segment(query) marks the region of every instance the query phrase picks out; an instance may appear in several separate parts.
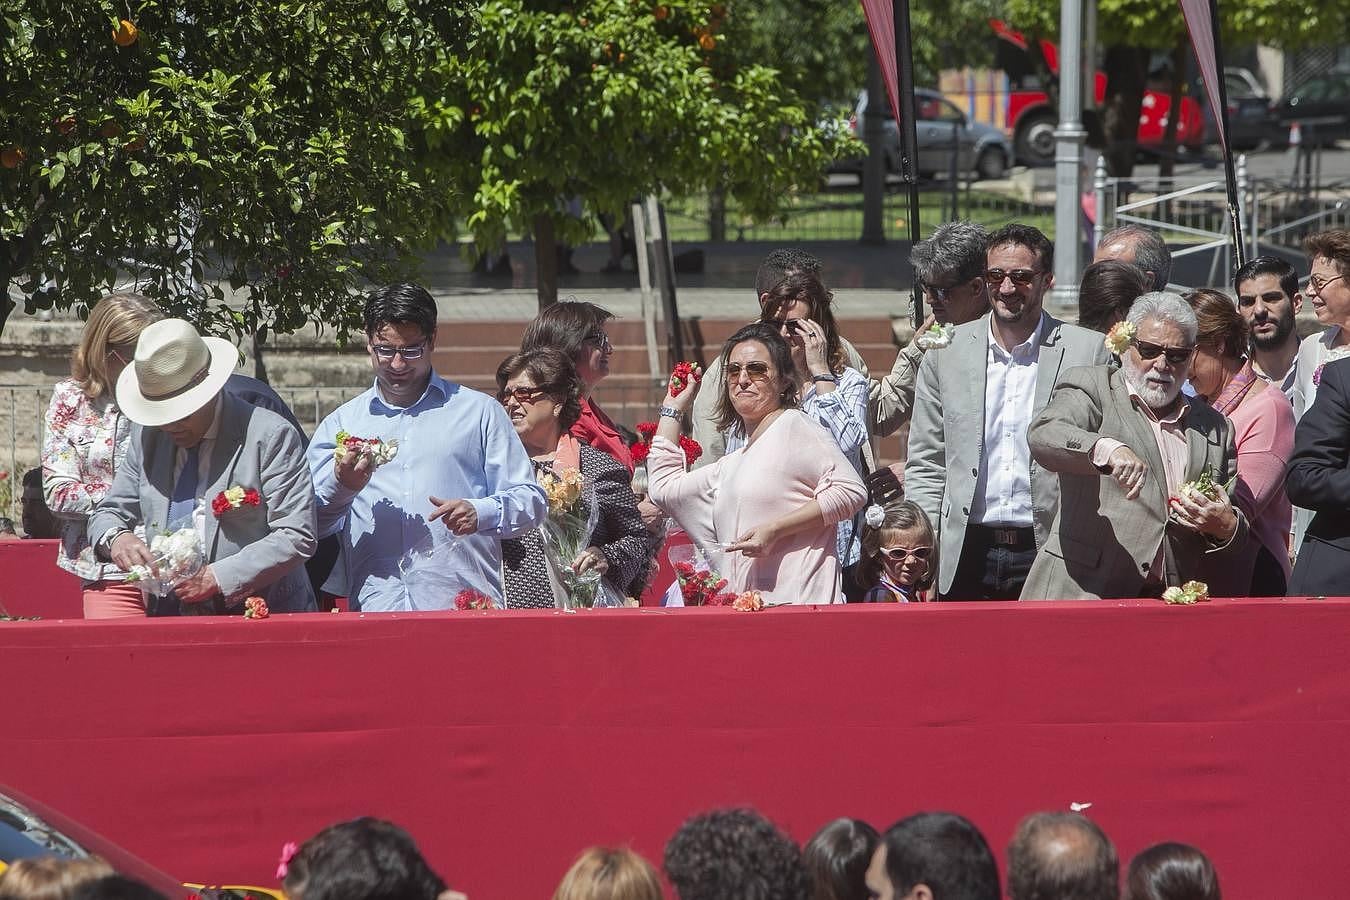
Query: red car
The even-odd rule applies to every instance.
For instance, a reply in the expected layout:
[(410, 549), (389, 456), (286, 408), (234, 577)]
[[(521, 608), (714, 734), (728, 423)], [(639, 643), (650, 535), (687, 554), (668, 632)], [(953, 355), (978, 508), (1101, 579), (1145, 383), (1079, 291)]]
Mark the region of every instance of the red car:
[[(1016, 156), (1021, 163), (1033, 166), (1048, 165), (1054, 162), (1055, 147), (1054, 130), (1058, 122), (1058, 109), (1051, 104), (1048, 94), (1040, 89), (1027, 38), (1000, 20), (989, 20), (999, 42), (997, 56), (998, 64), (1008, 76), (1005, 127), (1011, 132)], [(1171, 107), (1170, 94), (1148, 89), (1143, 98), (1137, 140), (1139, 147), (1146, 149), (1161, 147)], [(1177, 145), (1198, 152), (1204, 144), (1205, 125), (1202, 107), (1192, 98), (1183, 95), (1177, 131)], [(1057, 77), (1059, 72), (1058, 46), (1043, 38), (1038, 43), (1050, 73)], [(1097, 70), (1093, 84), (1094, 105), (1100, 106), (1105, 99), (1106, 75)]]

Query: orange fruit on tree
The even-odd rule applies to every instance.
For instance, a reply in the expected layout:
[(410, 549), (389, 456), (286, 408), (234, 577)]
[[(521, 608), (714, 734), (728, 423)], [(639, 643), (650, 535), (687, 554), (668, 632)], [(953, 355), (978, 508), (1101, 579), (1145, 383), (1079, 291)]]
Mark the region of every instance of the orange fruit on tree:
[(137, 42), (139, 35), (139, 31), (136, 25), (132, 22), (126, 19), (121, 19), (118, 24), (112, 31), (112, 37), (117, 46), (125, 48), (131, 46)]
[(10, 146), (0, 152), (0, 165), (7, 169), (15, 169), (22, 165), (26, 158), (26, 154), (19, 146)]
[(77, 124), (74, 116), (66, 116), (64, 117), (58, 117), (55, 121), (55, 126), (57, 130), (61, 135), (66, 136), (70, 135), (75, 129)]
[(664, 5), (658, 5), (653, 11), (654, 16), (658, 21), (667, 19), (669, 15), (669, 8)]
[(716, 46), (716, 39), (712, 34), (704, 33), (699, 38), (699, 46), (706, 51), (712, 51)]

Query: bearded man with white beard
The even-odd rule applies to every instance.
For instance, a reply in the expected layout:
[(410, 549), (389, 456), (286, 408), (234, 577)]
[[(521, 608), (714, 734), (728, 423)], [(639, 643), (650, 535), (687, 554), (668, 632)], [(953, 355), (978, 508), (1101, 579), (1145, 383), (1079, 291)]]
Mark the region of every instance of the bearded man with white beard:
[[(1176, 293), (1151, 292), (1136, 299), (1126, 319), (1134, 329), (1118, 370), (1108, 366), (1080, 367), (1065, 370), (1044, 410), (1033, 421), (1027, 436), (1031, 454), (1044, 469), (1060, 473), (1060, 503), (1049, 538), (1034, 562), (1020, 599), (1099, 599), (1161, 596), (1165, 589), (1192, 580), (1205, 581), (1214, 597), (1225, 594), (1225, 569), (1236, 570), (1230, 561), (1248, 550), (1248, 523), (1228, 498), (1237, 469), (1233, 424), (1202, 401), (1180, 393), (1196, 345), (1197, 323), (1193, 309)], [(1209, 496), (1188, 486), (1207, 474), (1214, 486)]]

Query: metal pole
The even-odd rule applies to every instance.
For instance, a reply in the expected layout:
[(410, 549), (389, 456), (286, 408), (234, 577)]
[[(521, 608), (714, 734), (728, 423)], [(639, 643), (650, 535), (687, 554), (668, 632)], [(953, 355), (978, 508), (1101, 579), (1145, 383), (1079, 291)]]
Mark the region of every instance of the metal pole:
[[(918, 242), (920, 233), (917, 152), (915, 85), (911, 43), (909, 0), (893, 0), (894, 32), (897, 72), (898, 104), (901, 145), (901, 177), (907, 187), (909, 200), (908, 230), (911, 247)], [(915, 278), (912, 289), (914, 322), (921, 322), (924, 318), (922, 293)]]
[(1082, 263), (1081, 214), (1081, 175), (1082, 152), (1086, 137), (1082, 121), (1083, 96), (1082, 89), (1082, 0), (1060, 0), (1061, 23), (1060, 92), (1059, 124), (1056, 128), (1055, 277), (1052, 300), (1058, 309), (1071, 308), (1076, 305)]
[(886, 87), (875, 51), (869, 58), (867, 90), (868, 96), (860, 127), (867, 151), (862, 163), (861, 184), (863, 195), (863, 225), (860, 241), (865, 244), (880, 245), (886, 242), (884, 223), (884, 197), (886, 185), (886, 152), (884, 144), (884, 124), (887, 108)]
[(1107, 193), (1109, 182), (1108, 170), (1105, 163), (1104, 156), (1098, 155), (1094, 172), (1094, 183), (1095, 205), (1096, 212), (1092, 244), (1094, 248), (1100, 243), (1107, 230), (1105, 219), (1108, 201)]

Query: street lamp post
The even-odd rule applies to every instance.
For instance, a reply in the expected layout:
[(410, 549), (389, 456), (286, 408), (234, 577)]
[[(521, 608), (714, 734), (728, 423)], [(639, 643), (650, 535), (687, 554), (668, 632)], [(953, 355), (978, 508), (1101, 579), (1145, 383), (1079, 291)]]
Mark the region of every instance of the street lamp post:
[(1061, 43), (1059, 97), (1059, 123), (1056, 128), (1055, 179), (1056, 190), (1055, 211), (1055, 284), (1051, 296), (1052, 302), (1060, 311), (1076, 307), (1079, 280), (1083, 258), (1083, 235), (1080, 227), (1081, 213), (1082, 154), (1086, 136), (1083, 121), (1082, 0), (1061, 0)]

